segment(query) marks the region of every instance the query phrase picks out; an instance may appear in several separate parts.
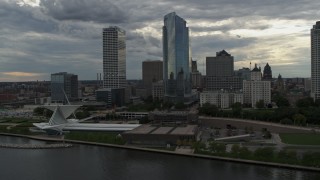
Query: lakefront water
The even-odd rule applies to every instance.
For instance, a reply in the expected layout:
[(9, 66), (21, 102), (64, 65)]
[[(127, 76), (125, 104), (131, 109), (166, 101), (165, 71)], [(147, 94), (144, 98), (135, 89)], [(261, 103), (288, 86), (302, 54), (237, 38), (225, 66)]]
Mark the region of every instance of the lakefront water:
[[(320, 173), (262, 166), (244, 164), (179, 156), (145, 152), (114, 148), (84, 145), (76, 145), (72, 148), (50, 149), (18, 149), (0, 148), (0, 162), (1, 160), (0, 177), (1, 180), (55, 180), (59, 179), (76, 180), (132, 180), (136, 179), (143, 180), (168, 180), (172, 179), (193, 180), (199, 179), (203, 180), (210, 179), (221, 180), (219, 179), (244, 180), (269, 180), (273, 179), (308, 180), (320, 180)], [(0, 136), (0, 143), (12, 143), (23, 144), (28, 143), (41, 144), (46, 142), (32, 140), (28, 139), (5, 136)]]

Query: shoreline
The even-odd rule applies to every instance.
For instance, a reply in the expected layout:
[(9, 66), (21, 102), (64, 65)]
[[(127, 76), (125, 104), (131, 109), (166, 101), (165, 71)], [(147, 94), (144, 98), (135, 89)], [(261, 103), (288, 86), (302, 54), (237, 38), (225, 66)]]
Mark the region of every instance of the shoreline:
[(320, 172), (320, 168), (304, 166), (277, 163), (269, 162), (256, 161), (252, 160), (238, 159), (225, 157), (213, 156), (198, 154), (193, 154), (179, 153), (172, 151), (160, 150), (147, 148), (143, 148), (131, 146), (122, 145), (118, 145), (102, 143), (83, 141), (77, 140), (73, 140), (63, 139), (65, 140), (55, 138), (39, 137), (27, 135), (23, 135), (6, 133), (0, 133), (0, 135), (5, 136), (19, 137), (32, 139), (37, 140), (45, 141), (58, 142), (64, 142), (80, 144), (87, 145), (101, 146), (104, 147), (119, 148), (123, 149), (141, 151), (155, 153), (160, 153), (170, 155), (176, 155), (180, 156), (197, 158), (213, 160), (224, 161), (236, 163), (252, 164), (255, 165), (272, 167), (299, 170), (311, 171), (316, 172)]

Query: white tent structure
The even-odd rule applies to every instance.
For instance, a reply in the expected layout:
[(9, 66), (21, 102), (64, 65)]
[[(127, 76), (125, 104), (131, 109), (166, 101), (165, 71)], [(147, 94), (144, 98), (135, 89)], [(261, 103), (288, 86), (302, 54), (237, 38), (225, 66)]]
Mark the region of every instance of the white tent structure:
[(50, 119), (48, 123), (33, 123), (33, 125), (40, 129), (45, 131), (50, 134), (62, 134), (64, 130), (65, 131), (69, 130), (100, 131), (126, 131), (131, 130), (141, 125), (139, 124), (111, 124), (89, 123), (78, 123), (92, 118), (94, 117), (90, 117), (83, 119), (80, 120), (76, 119), (67, 119), (70, 115), (74, 113), (74, 111), (80, 107), (82, 106), (78, 105), (51, 105), (49, 106), (43, 106), (43, 107), (53, 111), (53, 114)]

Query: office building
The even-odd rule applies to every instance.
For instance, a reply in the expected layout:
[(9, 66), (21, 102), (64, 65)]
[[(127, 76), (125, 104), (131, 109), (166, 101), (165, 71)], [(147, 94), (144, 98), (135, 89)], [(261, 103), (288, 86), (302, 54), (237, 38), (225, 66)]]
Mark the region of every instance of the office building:
[(243, 100), (245, 104), (251, 104), (252, 107), (256, 107), (256, 103), (260, 101), (261, 100), (263, 100), (266, 105), (271, 103), (271, 82), (262, 80), (261, 68), (257, 68), (256, 64), (255, 67), (251, 72), (251, 80), (248, 81), (246, 80), (243, 81)]
[(100, 89), (96, 91), (96, 100), (99, 102), (103, 102), (107, 103), (107, 106), (110, 107), (121, 107), (125, 105), (125, 88), (103, 88), (105, 89)]
[(269, 66), (268, 62), (264, 68), (263, 73), (263, 80), (267, 80), (271, 81), (272, 79), (272, 71), (270, 65)]
[(191, 65), (189, 53), (189, 30), (186, 25), (186, 21), (180, 17), (174, 12), (164, 15), (163, 38), (163, 49), (164, 67), (163, 76), (164, 84), (165, 100), (173, 102), (182, 102), (189, 101), (191, 97), (191, 84), (190, 71)]
[(202, 76), (200, 72), (198, 71), (197, 66), (197, 61), (193, 61), (192, 59), (191, 63), (192, 61), (192, 70), (191, 75), (192, 83), (192, 87), (193, 89), (202, 88)]
[(206, 92), (200, 93), (200, 106), (203, 106), (203, 104), (208, 103), (214, 105), (215, 105), (220, 108), (230, 108), (233, 104), (238, 102), (242, 104), (243, 104), (243, 93), (239, 92), (229, 93), (231, 92), (217, 91), (208, 91)]
[(320, 21), (317, 21), (316, 23), (311, 30), (311, 97), (315, 100), (320, 99)]
[(224, 76), (233, 76), (234, 72), (234, 60), (233, 56), (232, 56), (224, 50), (221, 51), (216, 53), (216, 57), (206, 57), (206, 75), (209, 76), (213, 76), (217, 77)]
[(158, 82), (159, 81), (163, 79), (163, 62), (159, 60), (153, 61), (149, 61), (143, 61), (142, 64), (142, 74), (143, 84), (146, 89), (147, 93), (146, 95), (149, 96), (152, 94), (152, 83)]
[(242, 81), (241, 77), (237, 76), (234, 75), (234, 60), (233, 56), (232, 56), (224, 50), (221, 51), (216, 53), (216, 57), (206, 57), (206, 74), (207, 74), (205, 78), (205, 89), (208, 91), (225, 90), (229, 91), (233, 91), (242, 89)]
[(125, 31), (116, 26), (114, 27), (104, 28), (103, 31), (103, 88), (125, 88), (126, 86), (126, 48), (125, 35)]
[(61, 72), (59, 73), (51, 74), (51, 101), (54, 103), (68, 103), (68, 100), (71, 101), (77, 100), (78, 96), (78, 76), (73, 74), (69, 74), (66, 72)]

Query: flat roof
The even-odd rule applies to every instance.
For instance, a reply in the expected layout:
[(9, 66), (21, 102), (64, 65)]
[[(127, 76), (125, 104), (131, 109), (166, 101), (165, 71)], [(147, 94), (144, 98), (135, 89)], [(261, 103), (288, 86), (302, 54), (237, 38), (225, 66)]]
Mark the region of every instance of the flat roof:
[(156, 128), (158, 127), (154, 127), (150, 125), (142, 125), (136, 128), (131, 131), (125, 133), (136, 134), (147, 134), (149, 133)]
[(197, 126), (198, 125), (188, 125), (184, 127), (177, 127), (169, 134), (178, 135), (193, 135), (195, 134), (195, 130)]
[(154, 131), (150, 134), (166, 134), (175, 127), (160, 127), (158, 128)]

